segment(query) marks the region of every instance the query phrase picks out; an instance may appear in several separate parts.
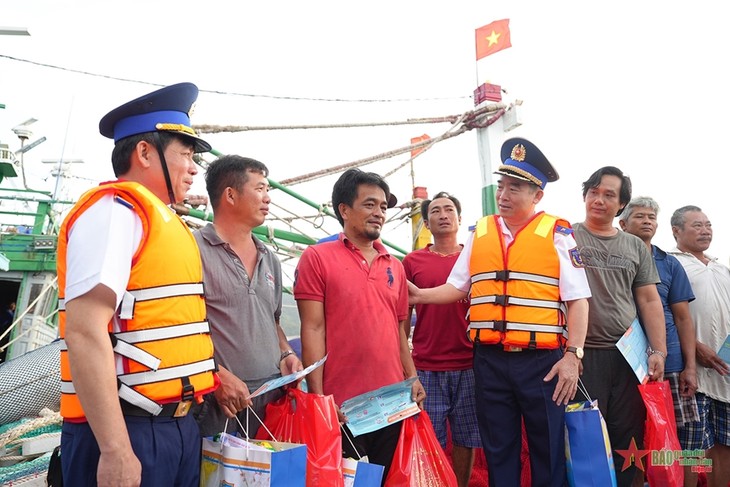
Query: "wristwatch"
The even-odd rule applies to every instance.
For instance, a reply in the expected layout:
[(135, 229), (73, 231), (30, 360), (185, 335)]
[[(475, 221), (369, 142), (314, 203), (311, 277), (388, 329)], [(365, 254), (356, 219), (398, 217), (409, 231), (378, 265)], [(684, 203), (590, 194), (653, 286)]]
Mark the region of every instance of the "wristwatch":
[(566, 354), (567, 352), (572, 353), (574, 353), (579, 360), (583, 358), (584, 354), (584, 350), (580, 347), (568, 346), (566, 349)]
[(295, 353), (293, 350), (289, 349), (281, 353), (280, 360), (280, 362), (290, 355), (296, 354)]

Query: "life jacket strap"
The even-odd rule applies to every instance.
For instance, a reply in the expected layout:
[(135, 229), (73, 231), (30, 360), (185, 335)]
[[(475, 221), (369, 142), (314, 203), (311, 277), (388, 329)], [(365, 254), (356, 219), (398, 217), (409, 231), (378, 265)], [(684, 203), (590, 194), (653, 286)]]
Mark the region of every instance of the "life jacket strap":
[(505, 282), (511, 280), (519, 280), (538, 283), (548, 285), (555, 286), (559, 286), (559, 279), (543, 275), (522, 272), (518, 272), (507, 270), (500, 270), (491, 272), (477, 273), (471, 277), (472, 284), (482, 281), (493, 280)]
[(141, 302), (166, 298), (193, 295), (204, 295), (203, 283), (187, 283), (185, 284), (176, 284), (147, 288), (132, 290), (128, 290), (125, 292), (120, 305), (119, 318), (128, 320), (134, 317), (134, 307), (136, 302)]

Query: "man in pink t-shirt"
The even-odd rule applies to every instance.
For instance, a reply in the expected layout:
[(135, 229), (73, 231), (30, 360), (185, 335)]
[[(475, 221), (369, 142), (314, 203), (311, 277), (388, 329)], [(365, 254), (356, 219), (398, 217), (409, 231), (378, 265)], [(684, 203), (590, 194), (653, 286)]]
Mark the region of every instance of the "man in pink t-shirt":
[[(447, 420), (453, 446), (451, 456), (459, 487), (467, 487), (470, 478), (474, 459), (474, 449), (481, 447), (475, 405), (473, 358), (473, 346), (467, 335), (469, 300), (465, 298), (449, 304), (420, 304), (415, 307), (417, 320), (413, 334), (413, 359), (420, 379), (427, 393), (424, 407), (430, 417), (440, 444), (445, 450), (447, 442)], [(431, 288), (445, 283), (463, 247), (457, 240), (461, 216), (461, 204), (457, 198), (445, 192), (440, 192), (431, 200), (424, 200), (421, 204), (421, 214), (425, 225), (433, 236), (434, 243), (407, 255), (403, 262), (407, 278), (420, 288)]]
[[(332, 394), (337, 404), (358, 395), (417, 375), (410, 352), (405, 329), (408, 316), (408, 295), (406, 278), (401, 262), (389, 254), (379, 240), (387, 209), (396, 203), (386, 182), (377, 174), (351, 169), (342, 174), (333, 187), (332, 201), (335, 213), (344, 228), (338, 239), (309, 247), (302, 255), (296, 271), (294, 294), (300, 314), (303, 364), (307, 366), (327, 355), (326, 364), (307, 375), (308, 391), (320, 394)], [(383, 481), (387, 476), (400, 433), (401, 421), (381, 429), (353, 438), (357, 453), (348, 440), (343, 437), (343, 450), (346, 456), (368, 455), (370, 462), (385, 466)], [(425, 398), (425, 391), (417, 379), (413, 384), (412, 398), (420, 404)]]

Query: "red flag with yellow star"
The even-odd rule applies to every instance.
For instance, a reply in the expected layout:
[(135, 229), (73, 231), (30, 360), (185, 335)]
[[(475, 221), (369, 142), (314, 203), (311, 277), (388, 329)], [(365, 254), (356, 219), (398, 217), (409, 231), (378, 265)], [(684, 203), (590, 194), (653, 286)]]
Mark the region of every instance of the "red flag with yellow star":
[(504, 49), (511, 47), (509, 24), (509, 19), (503, 19), (491, 23), (476, 29), (476, 59), (478, 60)]

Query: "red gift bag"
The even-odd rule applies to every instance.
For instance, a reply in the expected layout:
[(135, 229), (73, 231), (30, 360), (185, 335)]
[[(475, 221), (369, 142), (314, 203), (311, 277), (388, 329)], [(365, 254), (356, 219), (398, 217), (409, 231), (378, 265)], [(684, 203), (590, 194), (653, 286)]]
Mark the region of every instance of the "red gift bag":
[(418, 487), (422, 486), (445, 487), (452, 487), (458, 484), (451, 465), (439, 443), (429, 417), (425, 411), (421, 412), (404, 420), (394, 457), (385, 483), (385, 487)]
[(344, 483), (342, 472), (342, 438), (335, 403), (332, 395), (322, 395), (305, 392), (299, 389), (287, 389), (287, 395), (276, 401), (267, 405), (264, 424), (275, 438), (271, 438), (265, 428), (260, 428), (257, 434), (257, 439), (274, 439), (280, 442), (300, 443), (307, 445), (307, 466), (306, 483), (307, 487), (316, 487), (323, 486), (342, 487)]
[(293, 442), (291, 439), (295, 437), (299, 437), (299, 420), (294, 416), (295, 409), (291, 400), (285, 395), (277, 400), (266, 405), (265, 419), (263, 423), (266, 428), (259, 428), (255, 439), (268, 440), (272, 440), (284, 442)]
[(673, 400), (669, 382), (650, 381), (638, 386), (647, 410), (645, 429), (644, 448), (652, 451), (647, 465), (647, 478), (650, 486), (682, 486), (684, 481), (684, 473), (682, 465), (674, 459), (672, 452), (682, 450), (677, 435)]

